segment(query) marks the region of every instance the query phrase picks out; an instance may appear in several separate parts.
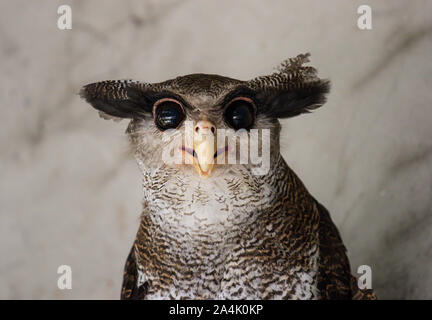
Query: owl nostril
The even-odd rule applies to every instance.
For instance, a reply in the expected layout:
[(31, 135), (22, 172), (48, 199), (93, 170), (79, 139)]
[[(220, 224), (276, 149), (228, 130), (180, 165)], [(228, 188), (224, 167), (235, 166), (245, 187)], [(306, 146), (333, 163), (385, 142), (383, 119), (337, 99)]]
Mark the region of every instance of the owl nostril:
[(212, 124), (206, 121), (202, 121), (195, 126), (194, 130), (197, 134), (198, 133), (203, 130), (205, 131), (203, 133), (210, 131), (214, 134), (215, 134), (216, 130), (215, 126)]

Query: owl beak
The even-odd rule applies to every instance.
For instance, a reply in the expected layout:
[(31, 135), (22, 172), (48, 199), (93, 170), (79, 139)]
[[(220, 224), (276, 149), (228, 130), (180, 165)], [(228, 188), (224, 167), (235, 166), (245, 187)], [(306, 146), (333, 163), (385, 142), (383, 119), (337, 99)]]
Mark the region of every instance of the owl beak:
[(216, 162), (220, 163), (224, 163), (224, 160), (221, 160), (222, 156), (233, 150), (227, 146), (223, 146), (217, 149), (216, 136), (216, 127), (209, 121), (201, 119), (193, 129), (193, 138), (184, 145), (179, 146), (179, 151), (186, 157), (185, 159), (187, 164), (192, 164), (201, 178), (209, 178), (213, 173)]
[(213, 143), (206, 141), (199, 143), (194, 145), (194, 149), (196, 156), (196, 160), (195, 158), (193, 164), (200, 177), (205, 178), (210, 177), (213, 171), (214, 167), (214, 153), (215, 148)]
[(207, 178), (211, 176), (214, 168), (215, 163), (216, 141), (215, 137), (216, 129), (215, 125), (209, 121), (205, 120), (202, 120), (198, 122), (194, 128), (194, 137), (193, 142), (194, 160), (193, 164), (195, 169), (202, 178)]

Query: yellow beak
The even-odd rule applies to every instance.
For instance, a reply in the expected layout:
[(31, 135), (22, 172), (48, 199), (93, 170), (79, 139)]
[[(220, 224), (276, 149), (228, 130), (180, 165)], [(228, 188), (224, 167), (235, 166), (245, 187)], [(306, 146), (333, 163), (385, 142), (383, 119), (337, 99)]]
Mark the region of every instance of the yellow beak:
[(230, 150), (228, 146), (224, 146), (218, 149), (216, 139), (216, 127), (210, 121), (204, 120), (200, 120), (193, 128), (193, 137), (187, 134), (188, 137), (185, 144), (178, 148), (185, 156), (186, 164), (192, 164), (201, 178), (208, 178), (212, 175), (216, 162), (219, 161), (220, 157)]
[(213, 171), (215, 163), (214, 162), (214, 157), (216, 149), (216, 140), (213, 134), (211, 135), (200, 135), (194, 139), (194, 149), (195, 155), (193, 164), (200, 177), (206, 178), (210, 177)]

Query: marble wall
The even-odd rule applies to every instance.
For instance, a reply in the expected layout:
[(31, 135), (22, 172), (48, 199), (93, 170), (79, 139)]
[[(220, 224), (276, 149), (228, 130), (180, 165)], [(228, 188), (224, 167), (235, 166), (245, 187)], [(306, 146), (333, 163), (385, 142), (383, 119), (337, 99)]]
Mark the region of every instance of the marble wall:
[[(129, 1), (2, 1), (0, 13), (0, 124), (0, 299), (19, 299), (118, 299), (123, 265), (138, 226), (141, 196), (139, 172), (130, 154), (124, 133), (127, 123), (104, 121), (76, 94), (83, 84), (106, 79), (131, 78), (153, 82), (184, 74), (199, 72), (222, 74), (242, 79), (270, 73), (284, 58), (311, 51), (313, 65), (318, 68), (321, 76), (330, 78), (333, 84), (328, 103), (313, 114), (283, 121), (282, 151), (287, 161), (303, 180), (309, 189), (331, 212), (348, 248), (354, 273), (361, 264), (371, 265), (373, 272), (373, 286), (380, 298), (408, 299), (432, 298), (432, 62), (432, 2), (426, 0), (348, 1), (344, 0), (324, 1)], [(368, 32), (357, 28), (357, 6), (368, 3), (373, 8), (373, 29)], [(57, 28), (57, 6), (66, 3), (72, 6), (73, 29), (61, 31)], [(61, 291), (57, 287), (57, 267), (63, 264), (71, 265), (73, 272), (73, 289)]]

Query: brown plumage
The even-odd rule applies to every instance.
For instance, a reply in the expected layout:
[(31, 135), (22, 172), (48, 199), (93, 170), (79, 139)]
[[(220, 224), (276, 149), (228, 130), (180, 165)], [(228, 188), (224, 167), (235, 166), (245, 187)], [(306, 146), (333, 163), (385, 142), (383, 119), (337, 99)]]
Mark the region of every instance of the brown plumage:
[[(126, 261), (121, 295), (122, 299), (307, 299), (370, 299), (375, 297), (372, 291), (358, 289), (355, 278), (351, 275), (349, 262), (340, 235), (327, 210), (311, 196), (301, 181), (289, 167), (279, 153), (279, 118), (286, 118), (309, 112), (325, 103), (325, 95), (329, 90), (329, 81), (317, 78), (315, 69), (303, 64), (308, 61), (308, 55), (300, 55), (283, 63), (276, 73), (247, 81), (243, 81), (215, 75), (193, 74), (154, 84), (131, 81), (105, 81), (85, 86), (81, 92), (82, 96), (105, 117), (132, 118), (127, 131), (143, 176), (144, 199), (141, 220), (136, 239)], [(269, 166), (267, 171), (254, 171), (258, 165), (251, 160), (252, 150), (247, 162), (224, 164), (212, 162), (222, 156), (233, 154), (238, 161), (240, 156), (229, 146), (240, 147), (239, 142), (229, 135), (221, 150), (214, 141), (220, 142), (219, 133), (231, 128), (252, 141), (254, 130), (269, 130), (269, 141), (264, 134), (258, 137), (257, 146), (268, 146)], [(166, 162), (163, 154), (168, 145), (175, 145), (174, 152), (190, 159), (192, 166), (183, 163), (171, 164)], [(181, 131), (187, 129), (187, 120), (193, 123), (193, 143), (188, 146)]]

